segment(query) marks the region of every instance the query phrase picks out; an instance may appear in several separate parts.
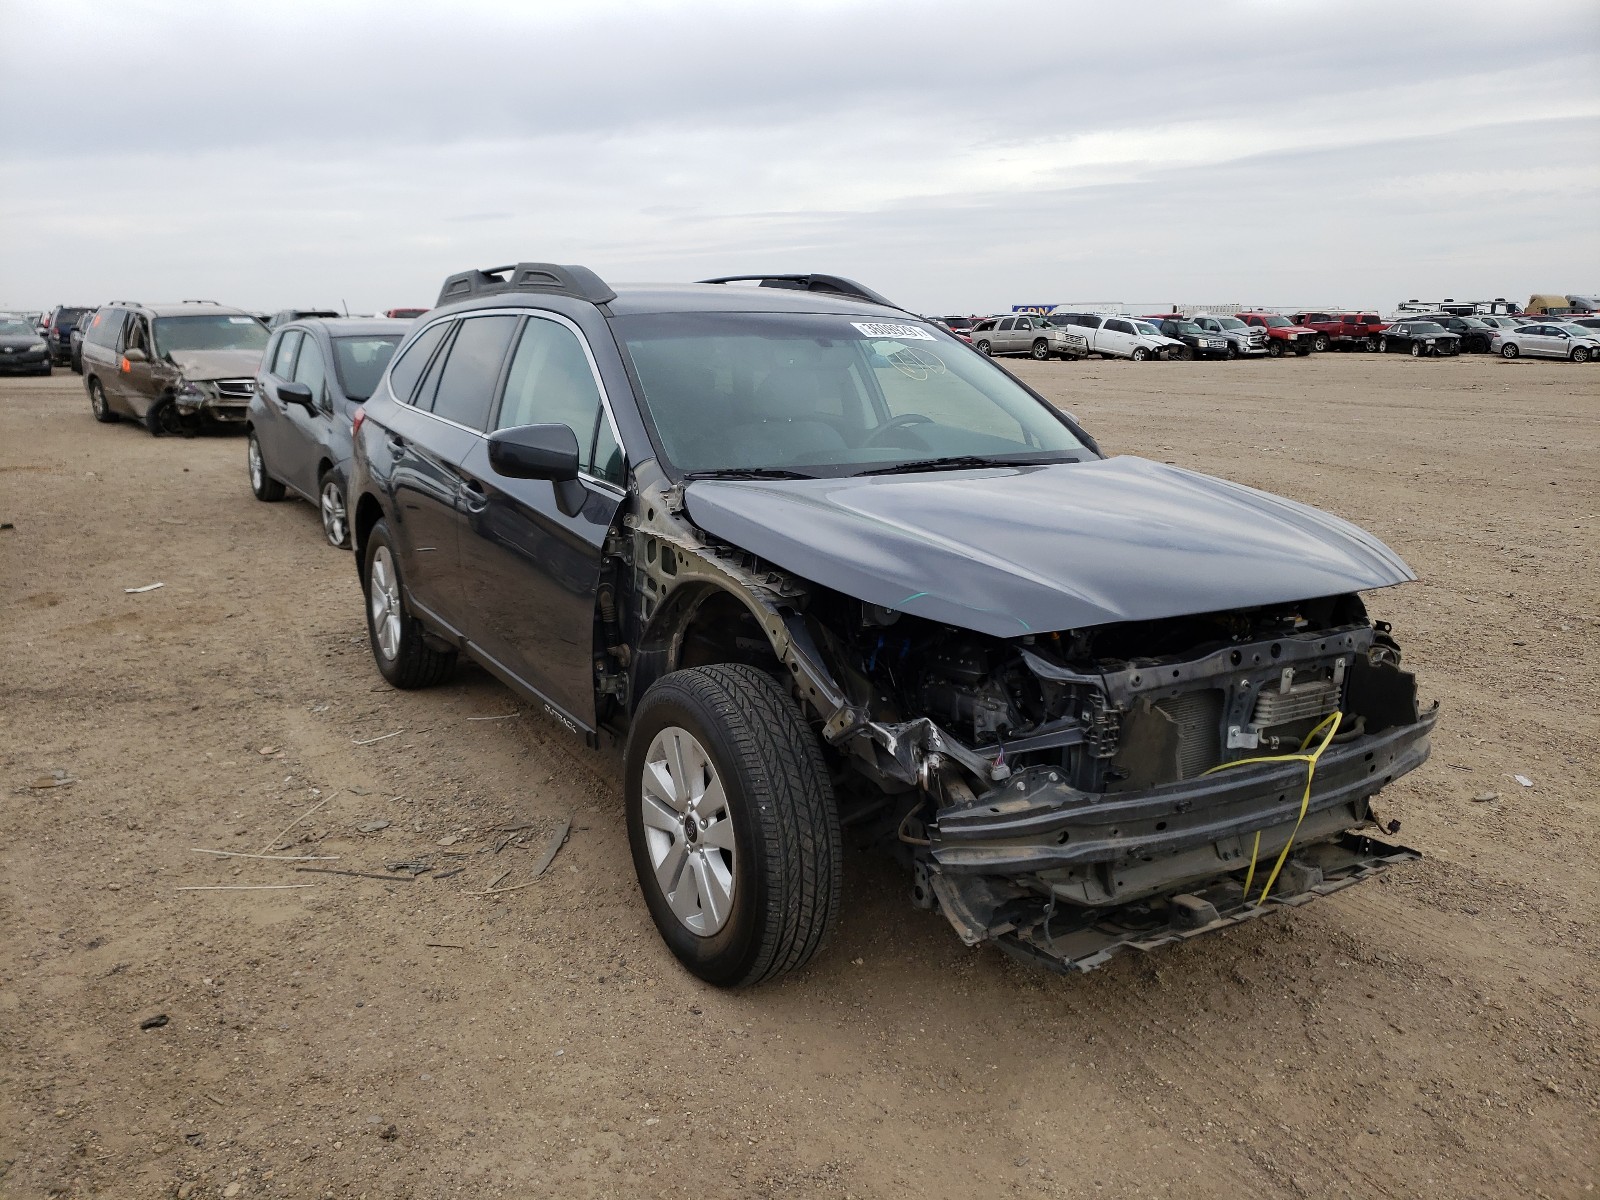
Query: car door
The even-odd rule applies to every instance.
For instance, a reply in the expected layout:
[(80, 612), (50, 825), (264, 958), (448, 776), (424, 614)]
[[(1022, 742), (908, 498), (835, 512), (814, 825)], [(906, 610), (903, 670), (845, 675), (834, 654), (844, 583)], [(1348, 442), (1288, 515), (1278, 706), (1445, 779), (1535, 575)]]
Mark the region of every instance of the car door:
[[(135, 414), (142, 417), (154, 402), (157, 389), (153, 377), (153, 343), (148, 319), (142, 314), (132, 312), (123, 330), (117, 358), (118, 389), (124, 403)], [(129, 351), (139, 351), (139, 356), (129, 357)]]
[(1101, 344), (1103, 352), (1115, 354), (1124, 357), (1131, 356), (1137, 335), (1131, 322), (1121, 319), (1111, 318), (1105, 320), (1101, 333), (1102, 340)]
[(465, 638), (465, 591), (462, 585), (459, 550), (466, 480), (462, 466), (481, 441), (498, 380), (518, 318), (512, 313), (483, 313), (456, 318), (438, 339), (439, 344), (408, 403), (396, 406), (383, 433), (391, 462), (390, 485), (397, 551), (410, 602), (438, 628), (458, 638)]
[(592, 353), (578, 328), (556, 313), (529, 313), (517, 336), (493, 428), (504, 429), (537, 424), (561, 424), (573, 429), (579, 447), (580, 477), (576, 485), (501, 477), (489, 464), (487, 440), (478, 442), (464, 465), (467, 479), (461, 553), (469, 614), (468, 635), (475, 657), (509, 681), (539, 695), (561, 720), (590, 732), (595, 726), (594, 690), (595, 622), (603, 543), (622, 500), (626, 467)]
[(311, 409), (297, 403), (284, 404), (282, 408), (285, 481), (308, 498), (317, 497), (320, 491), (318, 478), (320, 461), (332, 410), (330, 391), (330, 369), (323, 349), (314, 334), (307, 330), (303, 337), (294, 364), (292, 381), (309, 387), (312, 395)]
[(289, 404), (278, 394), (281, 385), (292, 381), (295, 357), (304, 336), (303, 331), (295, 329), (285, 330), (280, 329), (269, 346), (258, 374), (256, 385), (262, 397), (253, 426), (266, 468), (274, 477), (282, 481), (287, 479), (292, 448), (287, 429)]
[(1549, 357), (1564, 354), (1564, 349), (1558, 349), (1559, 340), (1553, 327), (1542, 324), (1536, 324), (1522, 328), (1518, 340), (1521, 353), (1534, 356)]

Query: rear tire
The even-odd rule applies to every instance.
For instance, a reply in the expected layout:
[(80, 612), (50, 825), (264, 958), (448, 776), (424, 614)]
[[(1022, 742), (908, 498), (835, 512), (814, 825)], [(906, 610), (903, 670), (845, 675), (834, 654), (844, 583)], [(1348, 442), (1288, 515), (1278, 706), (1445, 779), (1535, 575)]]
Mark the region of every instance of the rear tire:
[(264, 502), (276, 502), (282, 500), (286, 491), (285, 486), (268, 473), (255, 431), (251, 429), (248, 434), (247, 447), (247, 466), (252, 490), (257, 499)]
[(117, 423), (121, 420), (120, 415), (110, 409), (102, 384), (97, 378), (89, 378), (87, 386), (92, 412), (96, 420), (101, 423)]
[[(654, 921), (669, 949), (690, 972), (715, 986), (740, 987), (762, 982), (804, 965), (824, 944), (838, 919), (842, 887), (842, 835), (829, 777), (817, 740), (787, 690), (765, 673), (744, 664), (719, 664), (676, 671), (657, 681), (646, 693), (633, 720), (625, 760), (625, 799), (629, 837), (639, 882)], [(728, 825), (718, 841), (706, 834), (724, 823)], [(673, 759), (672, 746), (689, 748)]]
[(370, 643), (376, 665), (386, 680), (393, 686), (407, 690), (429, 687), (445, 679), (455, 664), (456, 650), (441, 649), (429, 644), (421, 622), (405, 611), (404, 588), (386, 522), (380, 520), (369, 533), (361, 571)]
[(1381, 352), (1384, 347), (1382, 339), (1374, 336), (1370, 336), (1365, 340), (1364, 347), (1368, 352)]

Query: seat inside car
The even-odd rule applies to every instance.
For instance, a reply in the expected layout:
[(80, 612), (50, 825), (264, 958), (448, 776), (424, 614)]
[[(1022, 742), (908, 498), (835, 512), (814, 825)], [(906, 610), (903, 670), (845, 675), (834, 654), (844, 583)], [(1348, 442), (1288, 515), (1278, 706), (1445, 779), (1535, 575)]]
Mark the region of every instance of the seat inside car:
[(733, 462), (754, 466), (808, 461), (819, 456), (831, 457), (849, 447), (838, 428), (812, 414), (840, 406), (836, 395), (830, 397), (823, 372), (810, 367), (786, 365), (772, 369), (755, 389), (749, 409), (732, 431), (731, 444)]

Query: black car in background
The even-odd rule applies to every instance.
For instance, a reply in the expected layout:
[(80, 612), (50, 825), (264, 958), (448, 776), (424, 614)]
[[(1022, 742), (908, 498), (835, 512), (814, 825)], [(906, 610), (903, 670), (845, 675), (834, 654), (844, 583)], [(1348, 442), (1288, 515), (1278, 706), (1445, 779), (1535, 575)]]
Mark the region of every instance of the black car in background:
[(52, 365), (49, 348), (34, 324), (24, 315), (0, 315), (0, 373), (18, 374), (51, 375)]
[(1162, 335), (1180, 341), (1187, 349), (1187, 353), (1174, 352), (1173, 357), (1226, 359), (1230, 357), (1228, 339), (1219, 333), (1206, 331), (1192, 320), (1178, 316), (1151, 316), (1144, 319), (1156, 325)]
[(451, 276), (434, 310), (414, 325), (356, 420), (349, 492), (352, 534), (376, 668), (401, 689), (441, 682), (464, 652), (576, 736), (625, 736), (623, 802), (639, 887), (664, 941), (688, 970), (717, 985), (752, 984), (805, 964), (840, 915), (844, 827), (900, 856), (914, 904), (942, 911), (968, 945), (989, 941), (1025, 960), (1069, 972), (1315, 899), (1415, 855), (1371, 838), (1370, 797), (1426, 758), (1432, 725), (1385, 623), (1370, 621), (1359, 593), (1414, 578), (1391, 549), (1338, 517), (1160, 462), (1105, 456), (1075, 420), (956, 337), (850, 281), (816, 274), (614, 289), (584, 267), (526, 263)]
[(1459, 315), (1443, 312), (1435, 312), (1409, 317), (1411, 321), (1421, 320), (1439, 326), (1459, 339), (1460, 351), (1464, 353), (1489, 353), (1494, 335), (1498, 332), (1498, 326), (1477, 317)]
[(1460, 354), (1461, 338), (1434, 321), (1409, 319), (1389, 325), (1379, 337), (1379, 352), (1406, 352), (1415, 357), (1440, 356), (1452, 356)]
[(72, 334), (82, 319), (93, 314), (98, 306), (58, 306), (47, 315), (45, 321), (45, 339), (49, 347), (53, 365), (67, 365), (73, 361), (72, 346)]
[(252, 491), (262, 501), (278, 501), (290, 489), (318, 506), (327, 540), (336, 547), (349, 545), (345, 498), (354, 411), (371, 395), (411, 321), (368, 318), (299, 319), (276, 328), (256, 376), (247, 415), (247, 463)]

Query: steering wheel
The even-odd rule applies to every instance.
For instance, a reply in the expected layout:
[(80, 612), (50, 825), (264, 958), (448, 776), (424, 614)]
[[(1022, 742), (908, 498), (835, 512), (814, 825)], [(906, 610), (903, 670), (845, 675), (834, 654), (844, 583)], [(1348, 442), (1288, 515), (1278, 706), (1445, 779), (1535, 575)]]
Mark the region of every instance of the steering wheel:
[(876, 444), (880, 438), (892, 430), (927, 423), (934, 423), (932, 418), (919, 413), (904, 413), (892, 418), (878, 429), (865, 440), (862, 446), (870, 446)]

